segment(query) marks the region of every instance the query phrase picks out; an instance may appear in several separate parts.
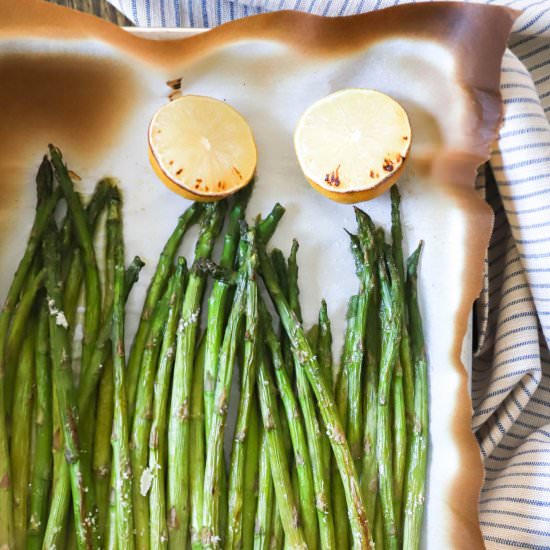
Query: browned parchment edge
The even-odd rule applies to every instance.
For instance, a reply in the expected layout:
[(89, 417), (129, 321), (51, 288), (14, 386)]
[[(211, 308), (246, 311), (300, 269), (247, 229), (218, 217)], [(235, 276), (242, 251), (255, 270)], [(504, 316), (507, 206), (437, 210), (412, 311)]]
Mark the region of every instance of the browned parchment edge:
[(452, 358), (460, 379), (453, 429), (460, 455), (460, 471), (455, 480), (450, 503), (453, 547), (467, 550), (484, 548), (478, 520), (478, 499), (483, 477), (483, 471), (479, 449), (471, 430), (472, 405), (468, 390), (467, 374), (460, 360), (461, 348), (473, 302), (481, 289), (484, 257), (491, 233), (493, 219), (491, 209), (476, 194), (473, 184), (476, 168), (489, 157), (489, 147), (494, 140), (502, 118), (502, 109), (499, 88), (501, 59), (516, 12), (502, 7), (455, 3), (410, 4), (352, 17), (326, 18), (295, 12), (281, 12), (262, 15), (232, 22), (208, 32), (173, 41), (152, 41), (132, 35), (105, 21), (37, 0), (0, 0), (0, 37), (40, 36), (58, 39), (99, 39), (150, 64), (176, 71), (191, 61), (232, 42), (247, 39), (255, 39), (279, 41), (295, 48), (305, 55), (329, 57), (347, 55), (376, 41), (393, 36), (432, 39), (454, 51), (457, 62), (457, 78), (470, 104), (465, 120), (466, 134), (457, 147), (443, 149), (432, 162), (432, 174), (437, 184), (443, 186), (456, 201), (467, 219), (466, 269), (463, 275), (463, 290), (460, 307), (457, 313)]

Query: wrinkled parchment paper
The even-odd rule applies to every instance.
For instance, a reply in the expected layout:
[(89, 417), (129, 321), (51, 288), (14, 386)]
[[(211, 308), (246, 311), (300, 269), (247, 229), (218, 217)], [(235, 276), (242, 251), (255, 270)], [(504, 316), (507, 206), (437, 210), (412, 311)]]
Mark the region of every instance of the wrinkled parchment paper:
[[(147, 126), (155, 110), (169, 99), (169, 79), (182, 78), (182, 92), (211, 96), (227, 101), (245, 116), (254, 131), (259, 153), (256, 186), (247, 212), (250, 220), (279, 200), (288, 210), (272, 242), (288, 253), (293, 236), (299, 240), (300, 287), (306, 326), (315, 321), (321, 297), (327, 300), (333, 328), (335, 359), (339, 356), (344, 328), (346, 302), (358, 286), (344, 228), (355, 229), (352, 207), (336, 204), (314, 192), (301, 176), (293, 149), (292, 134), (299, 116), (312, 102), (334, 91), (349, 87), (375, 88), (389, 94), (402, 103), (411, 118), (413, 144), (407, 170), (400, 182), (406, 253), (411, 251), (422, 238), (425, 242), (420, 287), (430, 369), (431, 445), (425, 531), (425, 548), (437, 550), (452, 548), (483, 548), (477, 517), (477, 501), (483, 473), (478, 448), (471, 433), (471, 409), (466, 372), (459, 359), (471, 304), (480, 289), (483, 255), (489, 239), (492, 220), (490, 211), (474, 192), (475, 169), (486, 157), (500, 120), (499, 69), (506, 38), (515, 15), (502, 8), (449, 3), (410, 5), (354, 17), (327, 19), (285, 11), (242, 20), (179, 41), (177, 32), (144, 33), (155, 41), (135, 36), (102, 21), (35, 0), (0, 1), (0, 9), (0, 97), (5, 112), (0, 130), (0, 289), (6, 290), (28, 234), (34, 207), (34, 174), (49, 141), (61, 147), (71, 168), (82, 176), (81, 191), (88, 195), (99, 178), (108, 174), (119, 178), (124, 192), (124, 218), (128, 260), (138, 253), (147, 263), (128, 305), (128, 343), (136, 324), (144, 294), (160, 250), (187, 202), (169, 191), (156, 178), (147, 160)], [(386, 195), (362, 205), (377, 223), (389, 228), (389, 199)], [(195, 230), (186, 239), (181, 251), (191, 260)]]

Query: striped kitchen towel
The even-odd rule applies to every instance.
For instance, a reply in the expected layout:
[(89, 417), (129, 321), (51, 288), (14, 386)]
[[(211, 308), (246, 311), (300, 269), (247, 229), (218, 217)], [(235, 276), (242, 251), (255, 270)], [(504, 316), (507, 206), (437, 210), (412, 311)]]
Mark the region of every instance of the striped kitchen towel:
[[(478, 178), (478, 185), (495, 211), (496, 221), (486, 260), (485, 284), (476, 309), (477, 344), (473, 366), (472, 387), (474, 407), (473, 428), (477, 435), (487, 475), (480, 499), (480, 521), (487, 548), (550, 549), (550, 287), (550, 26), (550, 0), (488, 0), (488, 3), (501, 3), (523, 11), (515, 24), (503, 64), (501, 86), (506, 115), (487, 170)], [(400, 4), (400, 0), (110, 0), (137, 25), (210, 27), (237, 18), (266, 11), (297, 9), (331, 16), (352, 14)]]

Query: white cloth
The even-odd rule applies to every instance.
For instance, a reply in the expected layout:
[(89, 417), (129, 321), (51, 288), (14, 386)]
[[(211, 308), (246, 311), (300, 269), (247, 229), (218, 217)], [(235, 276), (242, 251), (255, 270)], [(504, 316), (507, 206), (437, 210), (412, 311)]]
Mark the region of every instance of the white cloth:
[[(523, 11), (514, 26), (503, 64), (501, 86), (505, 108), (504, 123), (491, 155), (487, 177), (479, 176), (478, 185), (495, 211), (496, 222), (486, 261), (485, 285), (476, 308), (477, 347), (474, 360), (472, 384), (474, 408), (473, 427), (478, 439), (487, 475), (480, 499), (480, 521), (487, 548), (550, 549), (550, 324), (550, 64), (550, 0), (488, 0), (488, 3), (500, 3)], [(296, 9), (329, 16), (346, 15), (383, 8), (405, 2), (399, 0), (110, 0), (137, 25), (211, 27), (230, 20), (265, 11)]]

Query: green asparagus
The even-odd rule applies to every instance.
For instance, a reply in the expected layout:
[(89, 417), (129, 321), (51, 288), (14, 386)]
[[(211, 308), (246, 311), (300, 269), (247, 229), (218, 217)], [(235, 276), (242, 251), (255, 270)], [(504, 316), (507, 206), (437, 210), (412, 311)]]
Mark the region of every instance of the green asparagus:
[(420, 546), (425, 496), (426, 475), (429, 431), (428, 424), (428, 373), (422, 322), (418, 300), (417, 279), (418, 263), (422, 247), (422, 242), (407, 262), (407, 298), (408, 302), (412, 355), (414, 363), (414, 416), (413, 427), (409, 444), (407, 471), (405, 489), (405, 501), (403, 539), (403, 549), (408, 550), (417, 550)]
[(168, 533), (166, 520), (165, 485), (166, 423), (168, 404), (169, 389), (174, 360), (177, 333), (183, 296), (187, 278), (187, 266), (185, 258), (181, 257), (178, 261), (174, 277), (175, 283), (170, 299), (168, 316), (160, 352), (159, 365), (156, 373), (152, 421), (149, 439), (149, 469), (152, 479), (149, 495), (150, 513), (150, 542), (152, 548), (168, 548)]
[(195, 263), (191, 270), (181, 310), (181, 328), (178, 332), (168, 424), (168, 495), (167, 499), (168, 511), (169, 544), (171, 548), (185, 549), (187, 542), (187, 532), (189, 521), (189, 408), (197, 331), (200, 321), (201, 305), (206, 275), (197, 268), (200, 261), (210, 257), (214, 243), (223, 223), (225, 211), (225, 202), (209, 203), (205, 208), (205, 213), (201, 222), (201, 230), (195, 250)]

